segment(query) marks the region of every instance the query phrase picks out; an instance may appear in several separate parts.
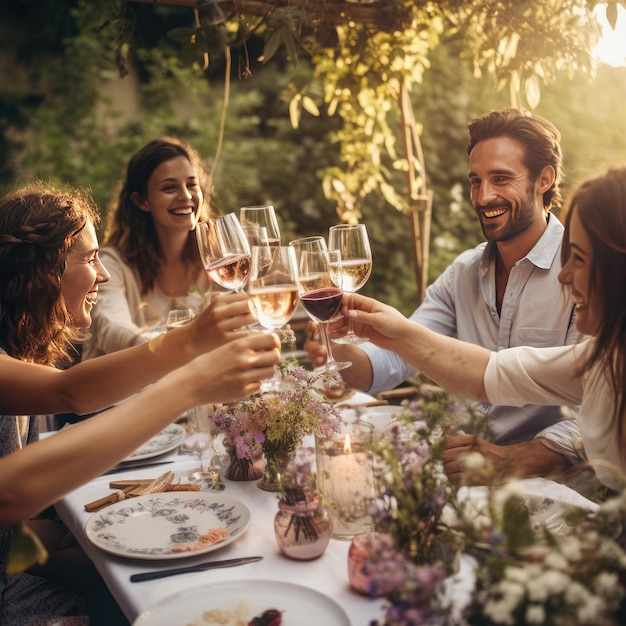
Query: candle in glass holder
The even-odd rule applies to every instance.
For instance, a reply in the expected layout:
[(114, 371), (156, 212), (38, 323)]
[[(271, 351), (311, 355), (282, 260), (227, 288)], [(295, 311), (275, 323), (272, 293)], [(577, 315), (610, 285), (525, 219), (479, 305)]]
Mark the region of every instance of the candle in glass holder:
[(344, 423), (341, 433), (330, 438), (316, 432), (316, 465), (318, 485), (327, 507), (331, 523), (331, 538), (351, 540), (355, 535), (371, 530), (373, 523), (370, 511), (375, 492), (371, 453), (373, 438), (373, 427), (369, 424), (361, 422)]

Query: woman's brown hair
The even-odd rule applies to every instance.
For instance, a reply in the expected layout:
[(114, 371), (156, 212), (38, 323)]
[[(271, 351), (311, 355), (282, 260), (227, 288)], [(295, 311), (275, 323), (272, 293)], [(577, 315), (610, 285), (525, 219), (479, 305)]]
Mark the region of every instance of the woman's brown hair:
[(589, 238), (593, 252), (591, 270), (590, 292), (598, 295), (602, 302), (602, 316), (592, 352), (583, 367), (583, 371), (587, 371), (596, 364), (602, 365), (616, 396), (615, 412), (616, 418), (626, 417), (626, 214), (626, 167), (611, 168), (601, 176), (585, 181), (575, 191), (570, 201), (565, 219), (565, 231), (562, 250), (562, 260), (564, 264), (570, 256), (569, 229), (573, 213), (577, 215)]
[(78, 338), (78, 329), (73, 328), (71, 317), (61, 292), (61, 279), (66, 267), (68, 255), (76, 239), (87, 224), (97, 225), (98, 213), (88, 192), (78, 189), (61, 190), (53, 185), (37, 181), (6, 195), (0, 199), (0, 344), (11, 356), (26, 361), (49, 365), (61, 365), (67, 360), (70, 342)]
[[(137, 193), (142, 200), (146, 199), (148, 182), (154, 171), (161, 163), (183, 155), (196, 171), (205, 202), (198, 208), (197, 217), (201, 221), (210, 217), (206, 203), (207, 193), (205, 168), (197, 152), (187, 144), (175, 138), (166, 137), (149, 142), (130, 159), (119, 193), (117, 204), (109, 215), (107, 232), (103, 244), (115, 247), (120, 253), (124, 261), (139, 272), (142, 294), (152, 289), (162, 263), (159, 243), (151, 213), (140, 210), (132, 200), (133, 194)], [(183, 261), (202, 267), (199, 255), (195, 233), (190, 230), (183, 256)]]

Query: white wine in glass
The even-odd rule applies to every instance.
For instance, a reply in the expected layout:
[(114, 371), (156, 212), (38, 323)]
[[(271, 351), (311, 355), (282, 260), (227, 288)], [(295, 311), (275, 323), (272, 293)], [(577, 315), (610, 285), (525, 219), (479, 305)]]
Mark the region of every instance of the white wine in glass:
[(233, 212), (205, 222), (199, 222), (196, 226), (196, 233), (201, 260), (209, 278), (226, 289), (242, 293), (247, 282), (250, 266), (250, 248), (244, 231), (237, 217)]
[[(367, 231), (364, 224), (351, 225), (343, 224), (334, 226), (329, 229), (329, 248), (340, 250), (341, 258), (341, 270), (338, 274), (343, 291), (348, 294), (349, 305), (351, 305), (352, 295), (361, 289), (366, 283), (372, 271), (372, 255)], [(353, 323), (350, 318), (348, 331), (345, 336), (334, 339), (338, 343), (360, 344), (369, 340), (365, 337), (360, 337), (354, 333)]]
[[(278, 247), (270, 249), (272, 253), (269, 267), (267, 264), (265, 247), (252, 247), (251, 267), (247, 290), (251, 299), (252, 311), (260, 324), (268, 333), (282, 328), (291, 318), (296, 308), (298, 301), (298, 288), (296, 258), (294, 249), (290, 247)], [(272, 379), (262, 382), (261, 392), (276, 391), (281, 388), (282, 378), (276, 366)]]

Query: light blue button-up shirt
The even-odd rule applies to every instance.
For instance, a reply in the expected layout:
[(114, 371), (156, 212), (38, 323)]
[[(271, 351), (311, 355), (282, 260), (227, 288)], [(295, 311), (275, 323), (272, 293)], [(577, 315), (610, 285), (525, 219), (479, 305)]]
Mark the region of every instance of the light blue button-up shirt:
[[(569, 290), (561, 286), (557, 277), (561, 267), (561, 247), (563, 226), (554, 215), (550, 215), (546, 229), (534, 248), (511, 269), (499, 315), (496, 306), (495, 243), (483, 243), (461, 254), (427, 290), (424, 302), (409, 318), (436, 332), (497, 351), (514, 346), (525, 345), (543, 347), (571, 344), (579, 339), (574, 320), (574, 304)], [(551, 447), (566, 455), (573, 462), (584, 458), (576, 421), (564, 418), (560, 407), (527, 405), (521, 408), (489, 405), (483, 405), (489, 416), (497, 444), (508, 444), (528, 440), (538, 435), (551, 440)], [(370, 344), (361, 345), (371, 361), (374, 381), (368, 392), (375, 393), (395, 387), (416, 373), (415, 369), (395, 354)]]

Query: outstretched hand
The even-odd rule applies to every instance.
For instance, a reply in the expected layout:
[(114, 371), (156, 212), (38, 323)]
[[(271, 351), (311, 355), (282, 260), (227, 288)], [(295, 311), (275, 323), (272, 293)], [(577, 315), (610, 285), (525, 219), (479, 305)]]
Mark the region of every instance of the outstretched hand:
[(395, 351), (403, 335), (403, 327), (408, 322), (407, 318), (395, 309), (374, 299), (357, 294), (353, 294), (350, 308), (345, 298), (342, 307), (346, 331), (348, 326), (348, 318), (352, 319), (354, 326), (354, 332), (361, 337), (368, 337), (372, 343), (388, 350)]
[(210, 305), (206, 308), (184, 329), (191, 333), (192, 342), (200, 352), (205, 352), (223, 345), (236, 339), (239, 335), (238, 330), (256, 321), (249, 308), (249, 299), (246, 294), (236, 293), (217, 294), (212, 299)]
[(237, 333), (237, 338), (199, 357), (183, 368), (190, 393), (198, 397), (195, 404), (212, 403), (226, 403), (235, 401), (258, 392), (262, 381), (273, 376), (274, 366), (279, 364), (281, 359), (279, 340), (277, 334), (251, 333)]

